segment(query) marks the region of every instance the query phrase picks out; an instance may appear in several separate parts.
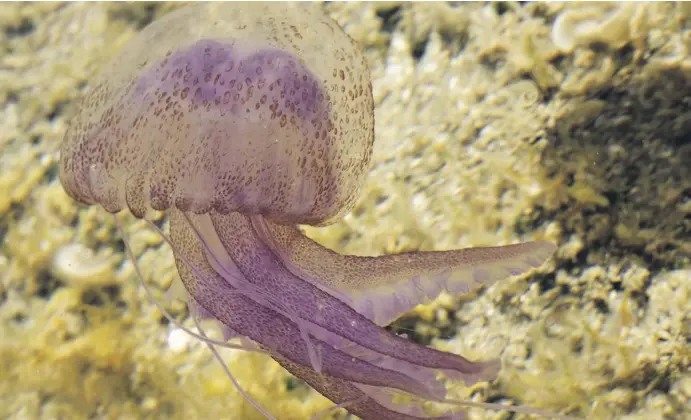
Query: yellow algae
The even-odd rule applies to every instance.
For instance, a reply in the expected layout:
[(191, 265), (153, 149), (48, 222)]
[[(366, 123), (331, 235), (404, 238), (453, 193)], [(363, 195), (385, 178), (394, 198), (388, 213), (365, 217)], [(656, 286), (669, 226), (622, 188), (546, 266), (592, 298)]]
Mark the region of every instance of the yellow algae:
[[(400, 323), (417, 340), (476, 358), (502, 355), (503, 375), (495, 382), (452, 392), (481, 402), (488, 399), (546, 408), (591, 418), (682, 418), (689, 415), (689, 313), (684, 310), (690, 298), (689, 200), (687, 87), (691, 60), (684, 3), (598, 4), (516, 3), (496, 4), (332, 3), (323, 6), (365, 50), (371, 66), (376, 104), (377, 149), (371, 174), (355, 211), (328, 229), (305, 228), (310, 236), (339, 251), (367, 255), (412, 249), (444, 249), (544, 237), (561, 241), (556, 260), (542, 272), (508, 281), (465, 301), (444, 295)], [(249, 419), (260, 418), (233, 389), (201, 344), (175, 354), (166, 343), (170, 328), (136, 285), (131, 262), (115, 264), (108, 287), (89, 277), (80, 289), (67, 280), (56, 286), (50, 268), (57, 251), (68, 244), (124, 257), (110, 214), (76, 206), (54, 181), (56, 153), (68, 116), (100, 63), (145, 24), (178, 5), (15, 3), (1, 9), (4, 72), (0, 76), (0, 238), (0, 416), (12, 418), (228, 418), (230, 411)], [(282, 418), (305, 419), (330, 405), (324, 398), (294, 382), (274, 363), (261, 355), (239, 354), (227, 358), (231, 369), (259, 403), (291, 415)], [(122, 220), (149, 285), (160, 299), (175, 276), (172, 256), (144, 226), (126, 217)], [(578, 24), (566, 49), (553, 40), (554, 25), (558, 20)], [(188, 314), (173, 302), (168, 307), (181, 321)], [(495, 418), (495, 413), (472, 409), (472, 418)], [(621, 26), (605, 32), (609, 21)]]
[(600, 206), (605, 207), (609, 205), (609, 201), (606, 197), (602, 195), (597, 193), (593, 188), (587, 185), (577, 186), (571, 187), (567, 189), (569, 196), (580, 202), (584, 204), (596, 204)]

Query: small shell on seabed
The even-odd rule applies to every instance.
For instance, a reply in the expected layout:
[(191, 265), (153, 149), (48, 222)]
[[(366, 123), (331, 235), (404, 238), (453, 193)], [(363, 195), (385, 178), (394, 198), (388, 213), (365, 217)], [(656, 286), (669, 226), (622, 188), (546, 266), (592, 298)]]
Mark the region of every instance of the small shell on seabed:
[(113, 267), (116, 260), (110, 251), (97, 253), (83, 245), (79, 243), (69, 243), (59, 248), (54, 254), (51, 265), (51, 273), (58, 279), (66, 283), (76, 287), (92, 285), (105, 285), (112, 284), (115, 280)]

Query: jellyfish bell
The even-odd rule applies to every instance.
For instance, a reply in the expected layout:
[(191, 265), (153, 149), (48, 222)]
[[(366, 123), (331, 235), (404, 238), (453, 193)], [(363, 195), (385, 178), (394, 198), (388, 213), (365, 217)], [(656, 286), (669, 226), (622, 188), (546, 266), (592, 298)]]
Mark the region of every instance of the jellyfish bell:
[(99, 203), (111, 213), (127, 208), (141, 218), (148, 208), (162, 211), (172, 207), (197, 213), (241, 211), (246, 214), (260, 214), (276, 222), (321, 225), (331, 222), (351, 208), (369, 168), (374, 125), (373, 102), (366, 62), (345, 33), (320, 11), (311, 6), (258, 4), (252, 7), (211, 4), (179, 9), (156, 21), (134, 37), (104, 69), (80, 104), (80, 111), (71, 122), (62, 147), (60, 178), (72, 198), (91, 204)]

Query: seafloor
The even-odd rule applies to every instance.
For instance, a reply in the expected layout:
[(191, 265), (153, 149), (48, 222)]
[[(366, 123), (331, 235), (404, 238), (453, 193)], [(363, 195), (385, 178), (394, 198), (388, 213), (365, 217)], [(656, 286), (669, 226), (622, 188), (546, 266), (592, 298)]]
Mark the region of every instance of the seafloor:
[[(505, 365), (497, 381), (457, 392), (471, 399), (540, 407), (590, 419), (691, 419), (691, 302), (691, 7), (685, 3), (577, 4), (514, 3), (412, 4), (388, 3), (329, 3), (323, 6), (365, 50), (371, 64), (376, 105), (377, 141), (374, 167), (356, 209), (337, 224), (321, 229), (307, 228), (310, 236), (341, 252), (373, 255), (415, 249), (445, 249), (547, 238), (560, 244), (556, 257), (538, 272), (505, 281), (472, 297), (444, 296), (393, 325), (413, 339), (473, 358), (501, 357)], [(136, 282), (114, 222), (101, 208), (78, 206), (66, 196), (56, 178), (57, 150), (69, 117), (99, 65), (145, 24), (176, 6), (159, 4), (89, 3), (3, 3), (0, 7), (0, 239), (0, 417), (16, 419), (213, 419), (259, 419), (259, 414), (240, 398), (206, 348), (167, 324)], [(305, 419), (330, 404), (262, 355), (225, 351), (224, 355), (243, 386), (281, 419)], [(143, 223), (122, 215), (145, 277), (159, 299), (176, 274), (170, 250)], [(525, 418), (529, 416), (472, 409), (470, 418)], [(187, 315), (183, 304), (171, 302), (165, 306), (181, 320)]]

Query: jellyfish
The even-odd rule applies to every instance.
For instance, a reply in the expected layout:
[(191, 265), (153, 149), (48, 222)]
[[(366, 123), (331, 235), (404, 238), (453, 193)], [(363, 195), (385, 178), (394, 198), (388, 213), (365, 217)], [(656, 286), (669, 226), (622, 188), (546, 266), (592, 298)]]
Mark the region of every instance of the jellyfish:
[[(82, 100), (62, 142), (59, 175), (64, 190), (78, 202), (100, 206), (112, 214), (128, 210), (136, 217), (147, 219), (152, 210), (165, 211), (169, 218), (169, 233), (160, 232), (170, 244), (192, 314), (214, 320), (223, 326), (225, 339), (243, 338), (247, 348), (267, 353), (283, 367), (335, 403), (363, 419), (429, 419), (418, 404), (393, 402), (396, 395), (408, 395), (412, 400), (448, 402), (443, 377), (470, 383), (493, 378), (500, 366), (497, 361), (474, 361), (413, 342), (382, 328), (402, 314), (444, 292), (464, 293), (540, 266), (553, 252), (556, 245), (542, 241), (503, 246), (366, 257), (339, 254), (304, 236), (298, 225), (324, 226), (334, 222), (352, 208), (369, 169), (374, 139), (374, 108), (369, 71), (364, 57), (344, 31), (315, 6), (280, 3), (206, 3), (186, 6), (157, 20), (137, 34), (103, 69)], [(226, 341), (212, 340), (202, 332), (195, 335), (211, 347), (227, 345)], [(441, 418), (459, 418), (463, 413), (451, 412)], [(268, 419), (273, 415), (253, 402)], [(489, 408), (507, 409), (498, 404), (484, 404)]]

